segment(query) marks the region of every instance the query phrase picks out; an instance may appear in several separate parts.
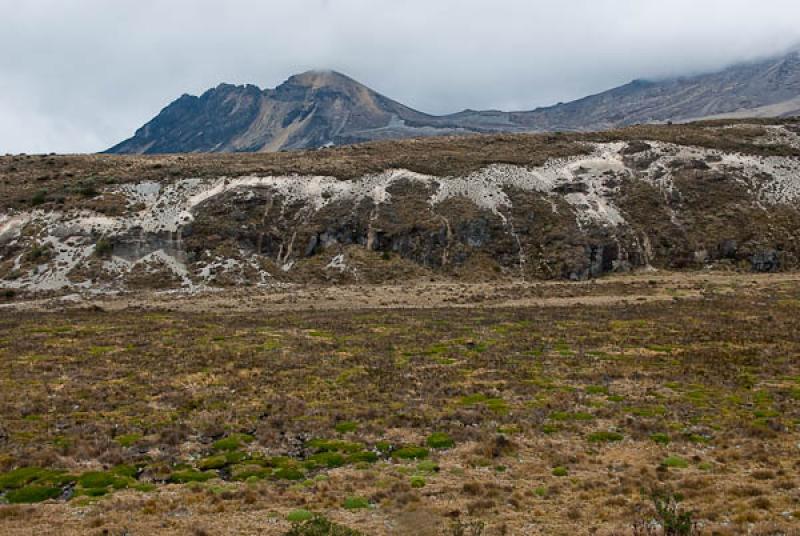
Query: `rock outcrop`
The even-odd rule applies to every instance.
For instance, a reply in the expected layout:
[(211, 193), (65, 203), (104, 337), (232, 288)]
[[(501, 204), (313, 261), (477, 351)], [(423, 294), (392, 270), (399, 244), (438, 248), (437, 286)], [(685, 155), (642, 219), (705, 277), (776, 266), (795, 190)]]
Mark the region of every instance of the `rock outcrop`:
[[(258, 175), (133, 182), (108, 186), (85, 206), (57, 209), (6, 210), (0, 217), (0, 279), (3, 287), (15, 289), (111, 291), (146, 287), (194, 289), (230, 285), (272, 285), (296, 282), (379, 282), (421, 277), (442, 277), (468, 280), (560, 278), (582, 280), (610, 273), (652, 268), (697, 269), (708, 267), (754, 271), (797, 269), (800, 259), (800, 159), (789, 156), (757, 156), (649, 140), (591, 143), (585, 154), (548, 160), (544, 165), (528, 167), (497, 163), (468, 174), (441, 177), (395, 168), (345, 181), (330, 176)], [(770, 126), (770, 137), (796, 141), (797, 134), (783, 126)], [(122, 208), (114, 213), (97, 211), (104, 197), (116, 200)]]

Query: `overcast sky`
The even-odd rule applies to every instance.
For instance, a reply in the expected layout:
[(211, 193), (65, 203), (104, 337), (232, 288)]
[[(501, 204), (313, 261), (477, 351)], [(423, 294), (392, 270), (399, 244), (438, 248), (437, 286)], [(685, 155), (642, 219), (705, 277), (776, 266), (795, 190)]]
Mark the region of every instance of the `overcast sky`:
[(800, 0), (73, 0), (0, 0), (0, 152), (92, 152), (102, 150), (127, 137), (182, 93), (197, 94), (222, 82), (273, 87), (295, 73), (314, 68), (334, 68), (405, 104), (430, 113), (450, 113), (466, 108), (528, 109), (581, 97), (639, 78), (658, 77), (717, 69), (730, 63), (777, 54), (800, 43)]

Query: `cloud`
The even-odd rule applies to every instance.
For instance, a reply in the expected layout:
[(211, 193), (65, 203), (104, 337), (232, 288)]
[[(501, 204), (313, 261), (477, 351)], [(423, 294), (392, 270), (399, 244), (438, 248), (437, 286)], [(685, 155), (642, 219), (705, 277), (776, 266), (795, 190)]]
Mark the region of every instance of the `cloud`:
[(800, 4), (794, 0), (638, 0), (387, 0), (213, 0), (0, 0), (0, 152), (88, 152), (102, 150), (129, 135), (182, 93), (198, 93), (223, 81), (273, 87), (290, 75), (311, 68), (335, 68), (398, 100), (429, 113), (449, 113), (465, 108), (529, 109), (575, 98), (639, 78), (653, 78), (711, 70), (739, 61), (777, 54), (800, 42)]

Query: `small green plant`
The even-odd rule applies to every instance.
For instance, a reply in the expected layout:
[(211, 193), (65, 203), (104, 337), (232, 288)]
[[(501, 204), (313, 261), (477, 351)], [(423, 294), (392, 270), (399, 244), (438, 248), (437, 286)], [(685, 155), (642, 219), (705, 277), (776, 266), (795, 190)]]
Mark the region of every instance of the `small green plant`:
[(304, 509), (297, 509), (292, 511), (288, 514), (286, 518), (289, 522), (296, 523), (308, 521), (314, 518), (314, 514), (308, 510)]
[(172, 473), (169, 478), (169, 482), (174, 483), (204, 482), (214, 478), (218, 475), (210, 472), (202, 472), (189, 469), (178, 471)]
[(118, 443), (123, 447), (131, 447), (141, 439), (141, 434), (135, 433), (121, 435), (116, 437), (115, 440)]
[[(693, 520), (693, 511), (682, 511), (680, 505), (681, 497), (668, 491), (654, 490), (650, 492), (650, 499), (655, 509), (656, 521), (660, 525), (663, 536), (691, 536), (697, 534), (696, 524)], [(634, 523), (634, 536), (648, 536), (654, 533), (651, 525), (646, 520), (640, 520)]]
[(623, 440), (623, 435), (619, 433), (615, 432), (605, 431), (600, 431), (592, 433), (587, 436), (587, 440), (592, 443), (609, 442), (615, 442)]
[(61, 495), (62, 491), (61, 488), (35, 485), (28, 486), (13, 490), (8, 492), (5, 497), (8, 503), (12, 504), (25, 503), (35, 503), (44, 501), (50, 499), (54, 499)]
[(428, 457), (429, 451), (427, 448), (421, 447), (410, 446), (401, 448), (392, 452), (392, 458), (399, 460), (403, 460), (424, 459)]
[(431, 460), (422, 460), (417, 465), (417, 472), (424, 474), (430, 474), (435, 473), (440, 471), (440, 468), (438, 464)]
[(11, 490), (21, 488), (30, 484), (40, 484), (38, 485), (51, 484), (58, 486), (64, 484), (73, 479), (62, 471), (54, 471), (37, 467), (22, 467), (0, 475), (0, 490)]
[(335, 430), (339, 433), (346, 433), (355, 431), (358, 427), (357, 423), (350, 421), (339, 422), (335, 427)]
[(47, 190), (38, 190), (32, 197), (30, 202), (32, 206), (38, 206), (44, 204), (46, 200), (47, 194)]
[(504, 400), (500, 398), (494, 398), (486, 400), (486, 407), (491, 411), (498, 414), (503, 415), (507, 414), (509, 412), (508, 403)]
[(349, 455), (347, 458), (347, 463), (360, 463), (358, 462), (373, 463), (378, 460), (378, 455), (371, 451), (361, 451)]
[(201, 460), (197, 463), (197, 467), (202, 471), (220, 469), (224, 467), (229, 464), (227, 457), (224, 455), (216, 455), (205, 458)]
[(98, 239), (95, 245), (94, 254), (98, 257), (108, 257), (112, 253), (113, 249), (113, 245), (109, 239), (103, 237)]
[(351, 510), (356, 509), (364, 509), (369, 508), (369, 502), (366, 498), (353, 496), (346, 498), (343, 504), (343, 508)]
[(308, 462), (313, 466), (322, 466), (330, 468), (342, 467), (346, 462), (345, 456), (337, 452), (325, 451), (313, 455), (308, 458)]
[(426, 481), (424, 477), (420, 476), (412, 476), (410, 479), (410, 484), (412, 488), (421, 488), (425, 486), (426, 485)]
[(558, 467), (553, 468), (552, 473), (553, 476), (559, 477), (563, 477), (568, 476), (569, 472), (568, 472), (567, 468), (566, 468), (562, 466), (558, 466)]
[(452, 448), (455, 444), (454, 440), (447, 434), (442, 432), (435, 432), (428, 436), (426, 440), (427, 446), (433, 449), (445, 449)]
[(26, 260), (33, 262), (42, 261), (46, 260), (50, 257), (51, 249), (49, 245), (44, 245), (36, 244), (32, 246), (26, 255)]
[(656, 443), (660, 444), (665, 445), (669, 444), (670, 440), (668, 434), (664, 433), (655, 433), (650, 435), (650, 439)]
[(241, 448), (244, 444), (252, 442), (254, 438), (247, 434), (233, 434), (225, 438), (219, 440), (213, 443), (212, 448), (216, 451), (233, 451)]
[(273, 472), (273, 476), (278, 479), (295, 481), (297, 480), (301, 480), (306, 476), (303, 472), (296, 468), (292, 467), (281, 467)]
[(541, 429), (544, 434), (552, 434), (558, 432), (561, 428), (560, 426), (553, 424), (544, 424)]
[(680, 469), (687, 468), (689, 464), (685, 459), (679, 456), (675, 455), (671, 455), (664, 459), (661, 463), (662, 466), (670, 468), (675, 468)]
[(106, 472), (93, 471), (82, 474), (78, 479), (78, 484), (84, 488), (106, 488), (111, 486), (118, 487), (125, 487), (126, 483), (125, 479), (119, 477), (113, 474)]

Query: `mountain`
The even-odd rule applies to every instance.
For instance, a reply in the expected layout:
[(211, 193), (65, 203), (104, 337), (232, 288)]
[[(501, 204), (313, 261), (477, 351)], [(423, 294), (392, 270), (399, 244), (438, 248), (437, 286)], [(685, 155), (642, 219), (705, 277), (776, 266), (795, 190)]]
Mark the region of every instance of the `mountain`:
[(184, 95), (164, 109), (159, 115), (136, 132), (135, 136), (110, 149), (110, 153), (238, 152), (271, 151), (312, 148), (385, 138), (389, 139), (425, 135), (424, 129), (406, 127), (404, 123), (435, 124), (438, 118), (411, 109), (376, 92), (348, 77), (334, 71), (310, 71), (291, 77), (275, 89), (262, 90), (252, 85), (238, 86), (222, 84), (198, 97)]
[(424, 114), (386, 97), (342, 74), (332, 71), (311, 71), (293, 76), (274, 89), (263, 90), (253, 85), (238, 86), (223, 84), (199, 96), (183, 95), (135, 133), (133, 137), (109, 149), (109, 153), (251, 152), (263, 152), (315, 148), (368, 141), (466, 133), (568, 131), (600, 130), (641, 123), (680, 122), (709, 117), (782, 117), (800, 114), (800, 53), (793, 52), (783, 57), (732, 66), (719, 72), (657, 81), (638, 80), (602, 93), (571, 102), (529, 111), (513, 112), (468, 110), (444, 116)]

